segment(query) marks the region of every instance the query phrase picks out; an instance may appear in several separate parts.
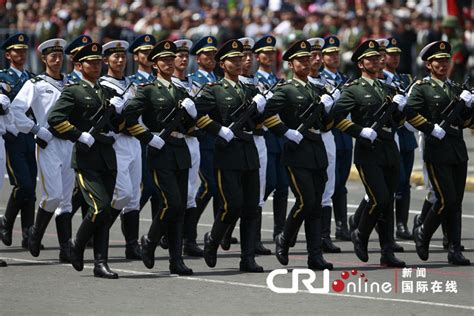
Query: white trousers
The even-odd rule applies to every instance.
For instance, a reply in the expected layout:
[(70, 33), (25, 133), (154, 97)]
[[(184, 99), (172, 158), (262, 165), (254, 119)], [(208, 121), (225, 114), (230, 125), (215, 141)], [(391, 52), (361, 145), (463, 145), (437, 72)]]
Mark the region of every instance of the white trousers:
[(328, 179), (326, 183), (322, 198), (322, 203), (321, 203), (323, 207), (332, 205), (332, 197), (334, 193), (335, 187), (335, 176), (336, 154), (336, 147), (334, 137), (332, 131), (324, 132), (321, 134), (325, 147), (327, 155), (328, 165), (326, 170)]
[(254, 135), (253, 137), (257, 148), (259, 159), (260, 168), (259, 169), (259, 181), (260, 189), (259, 206), (263, 208), (264, 202), (264, 197), (266, 184), (266, 180), (267, 160), (268, 160), (266, 144), (265, 141), (264, 136), (258, 136)]
[(196, 197), (199, 186), (199, 176), (200, 154), (200, 150), (198, 138), (190, 136), (186, 136), (185, 139), (190, 154), (191, 160), (191, 168), (189, 169), (188, 180), (187, 208), (187, 209), (191, 208), (196, 207)]
[(4, 143), (4, 140), (1, 134), (0, 136), (0, 178), (1, 176), (0, 183), (0, 191), (3, 186), (4, 181), (5, 177), (6, 159), (6, 155)]
[[(429, 178), (428, 173), (426, 166), (426, 163), (423, 163), (423, 171), (424, 185), (425, 187), (428, 191), (426, 196), (426, 200), (433, 204), (437, 201), (437, 199)], [(421, 131), (419, 134), (419, 147), (422, 157), (423, 157), (424, 148), (425, 142), (425, 137), (424, 135)]]
[(53, 137), (44, 149), (36, 145), (36, 156), (38, 168), (39, 182), (40, 189), (42, 193), (42, 197), (39, 206), (48, 212), (54, 212), (58, 215), (72, 212), (71, 200), (74, 187), (74, 183), (75, 175), (74, 171), (71, 167), (71, 161), (73, 146), (72, 142)]
[(142, 162), (140, 142), (134, 137), (123, 134), (118, 134), (113, 145), (115, 151), (117, 163), (117, 171), (116, 182), (111, 205), (113, 209), (121, 210), (125, 213), (139, 209), (141, 190), (140, 190), (142, 171)]

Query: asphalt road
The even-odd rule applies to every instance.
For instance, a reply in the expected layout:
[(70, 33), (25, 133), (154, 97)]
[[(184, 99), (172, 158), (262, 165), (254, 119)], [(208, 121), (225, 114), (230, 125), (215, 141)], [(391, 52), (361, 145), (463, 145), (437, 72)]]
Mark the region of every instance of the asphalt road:
[[(167, 252), (160, 248), (156, 251), (157, 259), (154, 269), (148, 271), (140, 261), (128, 261), (124, 259), (124, 243), (118, 222), (112, 229), (110, 245), (110, 267), (120, 274), (120, 280), (104, 280), (93, 277), (92, 249), (87, 249), (85, 254), (86, 264), (83, 272), (77, 272), (69, 265), (58, 263), (58, 244), (53, 220), (44, 239), (45, 249), (38, 258), (34, 258), (20, 247), (21, 240), (20, 221), (16, 221), (12, 248), (0, 244), (0, 257), (8, 262), (9, 266), (0, 270), (0, 315), (23, 314), (172, 314), (290, 314), (363, 315), (378, 314), (391, 315), (414, 314), (445, 315), (449, 313), (459, 315), (474, 315), (474, 267), (454, 267), (447, 263), (446, 253), (441, 247), (441, 233), (437, 232), (433, 239), (429, 261), (423, 263), (416, 255), (414, 243), (410, 241), (400, 241), (406, 251), (398, 256), (412, 268), (411, 276), (401, 270), (382, 268), (378, 265), (379, 255), (377, 235), (373, 234), (369, 247), (370, 259), (367, 264), (360, 262), (354, 254), (351, 242), (336, 242), (343, 250), (343, 254), (329, 254), (324, 257), (334, 263), (335, 270), (330, 272), (329, 283), (329, 293), (311, 294), (302, 282), (297, 282), (298, 292), (293, 294), (277, 294), (268, 289), (266, 280), (272, 270), (283, 268), (273, 256), (261, 256), (256, 259), (265, 269), (265, 274), (247, 274), (238, 272), (239, 256), (239, 245), (232, 245), (230, 251), (219, 250), (217, 267), (213, 269), (208, 268), (202, 259), (185, 258), (185, 263), (195, 271), (192, 277), (171, 276), (168, 269)], [(463, 243), (466, 248), (465, 255), (474, 261), (474, 193), (465, 193), (463, 208)], [(290, 251), (289, 269), (306, 267), (306, 252), (304, 234), (300, 233), (297, 246)], [(271, 202), (265, 204), (262, 235), (265, 243), (273, 252)], [(359, 182), (349, 182), (349, 213), (353, 212), (364, 193)], [(413, 188), (410, 218), (410, 227), (414, 215), (421, 209), (425, 191), (421, 188)], [(198, 238), (202, 241), (203, 234), (210, 229), (212, 211), (208, 209), (201, 220)], [(140, 232), (145, 234), (150, 224), (150, 210), (148, 205), (142, 212)], [(292, 283), (290, 274), (275, 276), (274, 282), (276, 286), (290, 288)], [(0, 199), (0, 214), (5, 207), (10, 188), (5, 184)], [(339, 280), (345, 283), (345, 287), (340, 293), (332, 288), (333, 281)], [(313, 286), (317, 288), (322, 286), (323, 275), (318, 271)], [(73, 230), (77, 229), (81, 216), (75, 215)], [(374, 288), (388, 282), (387, 292)], [(414, 285), (413, 293), (406, 292), (411, 281)], [(451, 281), (455, 281), (457, 293), (446, 291), (454, 288)], [(342, 272), (348, 272), (349, 278), (345, 281), (342, 277)], [(421, 293), (423, 282), (427, 285), (426, 292)], [(353, 269), (357, 270), (356, 276), (351, 274)], [(238, 227), (233, 235), (238, 237)], [(361, 290), (357, 288), (360, 278)], [(421, 275), (416, 276), (417, 268)], [(423, 278), (423, 268), (426, 274)]]

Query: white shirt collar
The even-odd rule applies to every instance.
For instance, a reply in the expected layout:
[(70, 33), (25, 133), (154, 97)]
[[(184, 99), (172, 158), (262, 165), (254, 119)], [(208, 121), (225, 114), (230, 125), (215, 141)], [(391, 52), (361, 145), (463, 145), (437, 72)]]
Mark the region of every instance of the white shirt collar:
[(144, 77), (144, 78), (148, 80), (148, 78), (149, 80), (151, 76), (152, 75), (144, 71), (140, 70), (136, 71)]
[(337, 73), (333, 73), (333, 72), (326, 68), (324, 68), (324, 72), (325, 71), (331, 75), (329, 76), (333, 77), (331, 78), (335, 80), (337, 76)]
[(22, 77), (21, 76), (23, 72), (19, 70), (12, 66), (10, 68), (16, 73), (18, 77)]
[(268, 79), (270, 75), (271, 74), (263, 70), (259, 69), (258, 72), (266, 78), (264, 79)]

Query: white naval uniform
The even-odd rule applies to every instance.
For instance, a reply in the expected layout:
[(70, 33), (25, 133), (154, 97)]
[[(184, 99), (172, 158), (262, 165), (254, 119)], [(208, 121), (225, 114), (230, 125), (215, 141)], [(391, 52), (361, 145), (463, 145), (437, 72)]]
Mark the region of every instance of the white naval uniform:
[[(188, 209), (196, 207), (196, 197), (199, 186), (200, 179), (199, 177), (200, 151), (199, 142), (197, 138), (189, 135), (185, 135), (185, 141), (188, 147), (190, 153), (191, 161), (191, 167), (188, 174), (188, 189), (187, 204), (186, 209)], [(186, 82), (176, 77), (172, 77), (172, 83), (186, 90), (190, 96), (194, 96), (198, 88), (194, 86), (191, 77), (188, 76)]]
[[(262, 208), (265, 202), (264, 199), (266, 184), (266, 180), (267, 164), (268, 160), (266, 143), (264, 137), (259, 135), (252, 135), (258, 152), (259, 161), (260, 165), (259, 172), (260, 190), (259, 205)], [(255, 76), (251, 78), (239, 75), (239, 81), (243, 84), (250, 86), (254, 86), (260, 90), (262, 88), (258, 80)], [(266, 91), (261, 91), (259, 92), (263, 93)]]
[[(333, 133), (329, 129), (329, 131), (321, 133), (322, 139), (326, 149), (328, 164), (326, 171), (327, 173), (327, 180), (323, 194), (321, 203), (323, 207), (330, 206), (332, 205), (332, 197), (334, 193), (335, 187), (335, 178), (336, 156), (336, 146)], [(308, 75), (308, 79), (311, 83), (324, 88), (329, 92), (334, 88), (322, 75), (318, 78), (314, 78)]]
[[(74, 171), (71, 167), (71, 160), (73, 143), (53, 136), (44, 149), (36, 145), (36, 156), (40, 180), (39, 182), (42, 195), (39, 206), (46, 211), (51, 213), (56, 211), (56, 215), (72, 212), (71, 200), (74, 184), (75, 175)], [(65, 74), (62, 80), (56, 80), (46, 74), (41, 74), (27, 81), (21, 89), (11, 105), (11, 110), (14, 116), (14, 123), (16, 128), (23, 133), (29, 133), (36, 123), (25, 113), (31, 108), (38, 126), (48, 128), (49, 126), (47, 120), (49, 112), (58, 99), (67, 81)]]
[[(122, 133), (114, 134), (113, 135), (115, 139), (113, 146), (116, 155), (117, 167), (117, 172), (115, 186), (111, 204), (111, 207), (118, 210), (122, 210), (123, 214), (132, 211), (136, 211), (140, 209), (142, 166), (141, 148), (140, 143), (135, 137)], [(120, 95), (125, 94), (121, 97), (126, 101), (134, 97), (136, 85), (130, 85), (131, 81), (127, 78), (123, 80), (118, 80), (109, 76), (102, 76), (99, 80), (100, 85), (114, 89)]]
[(7, 114), (3, 115), (0, 116), (0, 191), (3, 186), (4, 181), (5, 177), (6, 159), (6, 155), (3, 136), (6, 132), (7, 128), (7, 125), (11, 125), (14, 124), (14, 119), (13, 114), (11, 109), (9, 109)]

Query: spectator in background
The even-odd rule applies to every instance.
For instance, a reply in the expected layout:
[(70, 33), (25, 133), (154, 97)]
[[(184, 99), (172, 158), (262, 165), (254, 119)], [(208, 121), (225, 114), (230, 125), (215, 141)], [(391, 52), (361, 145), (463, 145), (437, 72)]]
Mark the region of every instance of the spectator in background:
[(117, 40), (121, 39), (122, 27), (123, 26), (119, 25), (118, 20), (119, 15), (117, 11), (113, 9), (110, 13), (110, 22), (102, 29), (101, 36), (101, 43), (106, 43), (113, 40)]
[(74, 8), (71, 13), (71, 18), (67, 24), (67, 29), (66, 27), (67, 34), (66, 41), (70, 41), (82, 34), (83, 34), (84, 30), (86, 26), (86, 22), (83, 16), (82, 12), (80, 8)]

